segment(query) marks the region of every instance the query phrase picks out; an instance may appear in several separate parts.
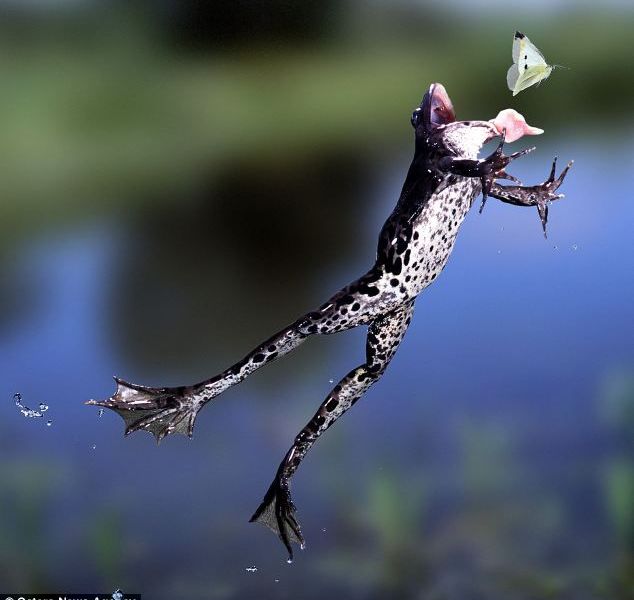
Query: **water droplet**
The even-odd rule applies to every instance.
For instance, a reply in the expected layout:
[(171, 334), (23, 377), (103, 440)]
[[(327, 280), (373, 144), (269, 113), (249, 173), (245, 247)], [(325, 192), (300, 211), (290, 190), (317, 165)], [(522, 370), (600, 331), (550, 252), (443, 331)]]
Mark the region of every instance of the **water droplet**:
[(503, 225), (500, 230), (502, 232), (503, 232), (505, 228), (504, 227)]
[(19, 393), (15, 393), (13, 397), (16, 406), (20, 409), (20, 413), (27, 418), (33, 418), (42, 417), (44, 412), (48, 410), (48, 406), (44, 404), (40, 404), (40, 408), (41, 412), (36, 410), (30, 409), (29, 407), (22, 403), (22, 395)]
[(96, 444), (92, 444), (91, 447), (92, 450), (96, 450), (97, 445)]
[(275, 583), (279, 583), (280, 580), (277, 578), (275, 578), (274, 581)]
[(554, 245), (553, 248), (555, 251), (558, 251), (559, 249), (557, 245)]
[(497, 250), (497, 254), (500, 255), (501, 254), (501, 250)]
[(332, 384), (334, 383), (334, 379), (330, 378), (332, 379), (329, 379), (329, 383)]
[(577, 251), (578, 250), (578, 246), (577, 244), (573, 244), (572, 247), (571, 247), (573, 251)]
[(324, 533), (326, 533), (327, 529), (326, 531), (326, 528), (322, 528), (321, 531)]
[(305, 542), (302, 542), (300, 545), (300, 550), (305, 550), (306, 546)]
[(50, 420), (48, 420), (46, 424), (47, 427), (50, 427), (52, 425), (52, 421)]
[(292, 558), (288, 558), (286, 562), (288, 563), (286, 564), (290, 564), (288, 565), (292, 564), (293, 560)]
[(20, 412), (26, 417), (29, 418), (43, 417), (41, 413), (35, 410), (31, 409), (24, 407), (26, 408), (22, 408)]
[(112, 593), (112, 600), (124, 600), (124, 596), (121, 590), (117, 589), (116, 591)]
[(256, 566), (253, 566), (245, 568), (245, 571), (253, 573), (258, 571), (258, 568)]
[(102, 408), (100, 408), (98, 412), (98, 417), (100, 418), (102, 417), (104, 413), (104, 409)]

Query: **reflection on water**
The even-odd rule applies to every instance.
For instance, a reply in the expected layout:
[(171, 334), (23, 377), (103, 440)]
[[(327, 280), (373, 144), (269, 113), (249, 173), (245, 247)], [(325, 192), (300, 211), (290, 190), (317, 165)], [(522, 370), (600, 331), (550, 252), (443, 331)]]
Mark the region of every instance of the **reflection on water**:
[[(364, 270), (370, 262), (376, 234), (398, 194), (407, 159), (382, 172), (377, 164), (306, 165), (271, 179), (243, 170), (178, 211), (159, 206), (148, 216), (108, 221), (21, 249), (18, 270), (27, 274), (35, 299), (2, 337), (1, 387), (6, 401), (0, 426), (3, 461), (0, 467), (0, 580), (10, 587), (86, 589), (103, 586), (141, 592), (152, 598), (320, 598), (327, 594), (350, 598), (625, 598), (634, 539), (632, 449), (634, 392), (632, 206), (629, 195), (634, 178), (616, 156), (580, 150), (585, 144), (575, 140), (558, 146), (559, 155), (577, 160), (565, 187), (566, 200), (552, 207), (549, 241), (543, 239), (536, 213), (489, 202), (483, 215), (470, 214), (446, 272), (420, 299), (411, 329), (383, 380), (314, 450), (294, 481), (295, 497), (309, 547), (290, 567), (275, 536), (247, 523), (292, 438), (338, 378), (363, 356), (363, 331), (316, 340), (232, 390), (202, 413), (194, 440), (170, 439), (157, 448), (148, 435), (123, 439), (120, 419), (83, 407), (81, 401), (113, 392), (112, 373), (150, 384), (184, 383), (211, 374)], [(15, 412), (11, 398), (16, 389), (56, 414), (55, 427), (41, 429)], [(551, 153), (543, 147), (515, 170), (526, 182), (543, 180)], [(600, 174), (613, 172), (609, 190)]]
[[(195, 201), (143, 214), (128, 224), (127, 235), (120, 243), (124, 246), (125, 259), (113, 266), (116, 285), (109, 287), (113, 342), (124, 351), (125, 365), (164, 369), (168, 364), (181, 375), (186, 368), (192, 377), (207, 378), (211, 364), (221, 368), (230, 356), (243, 352), (317, 304), (329, 290), (321, 288), (320, 280), (348, 253), (357, 251), (349, 232), (360, 229), (357, 217), (366, 187), (367, 167), (348, 157), (333, 156), (327, 159), (291, 162), (284, 167), (241, 165), (228, 173), (210, 189), (198, 192)], [(361, 199), (356, 205), (350, 202), (351, 197)]]

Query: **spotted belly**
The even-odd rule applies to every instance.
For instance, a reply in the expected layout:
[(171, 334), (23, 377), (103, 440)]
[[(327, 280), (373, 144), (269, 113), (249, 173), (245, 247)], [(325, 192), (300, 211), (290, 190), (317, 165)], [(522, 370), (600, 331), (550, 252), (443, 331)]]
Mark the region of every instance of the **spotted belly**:
[(378, 316), (390, 313), (405, 302), (414, 298), (438, 276), (447, 263), (455, 242), (459, 227), (481, 189), (479, 181), (472, 178), (459, 178), (456, 182), (430, 198), (416, 218), (411, 223), (407, 213), (401, 212), (398, 207), (388, 220), (381, 233), (377, 261), (372, 269), (359, 279), (342, 289), (311, 315), (311, 321), (307, 326), (307, 333), (331, 333), (371, 321)]
[(426, 287), (433, 282), (445, 267), (453, 249), (459, 228), (481, 189), (479, 180), (471, 178), (463, 178), (433, 197), (414, 222), (409, 245), (403, 258), (403, 268), (399, 277), (404, 293), (411, 297), (415, 297)]

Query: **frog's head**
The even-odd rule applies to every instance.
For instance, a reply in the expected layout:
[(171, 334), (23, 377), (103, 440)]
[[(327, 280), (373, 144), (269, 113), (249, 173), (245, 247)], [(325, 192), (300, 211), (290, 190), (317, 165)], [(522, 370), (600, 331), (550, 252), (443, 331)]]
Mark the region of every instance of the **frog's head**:
[(455, 114), (452, 103), (443, 85), (438, 83), (432, 83), (424, 97), (420, 105), (412, 114), (411, 123), (415, 130), (417, 138), (425, 138), (438, 129), (450, 123), (455, 122)]
[(544, 131), (528, 125), (522, 115), (513, 109), (503, 110), (491, 121), (457, 121), (452, 103), (443, 85), (435, 82), (429, 88), (420, 105), (413, 113), (411, 121), (415, 131), (417, 148), (430, 150), (430, 146), (440, 151), (446, 151), (455, 155), (474, 158), (485, 142), (504, 133), (506, 142), (513, 142), (526, 135), (538, 135)]

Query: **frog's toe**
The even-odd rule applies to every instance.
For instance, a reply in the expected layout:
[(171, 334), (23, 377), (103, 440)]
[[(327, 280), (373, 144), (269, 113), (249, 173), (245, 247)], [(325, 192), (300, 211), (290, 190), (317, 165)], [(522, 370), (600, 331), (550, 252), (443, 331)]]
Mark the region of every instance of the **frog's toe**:
[(91, 400), (85, 404), (111, 409), (121, 416), (126, 424), (125, 435), (142, 430), (152, 433), (158, 442), (170, 434), (182, 434), (192, 438), (195, 420), (198, 412), (206, 400), (198, 389), (191, 387), (173, 387), (155, 388), (129, 383), (119, 378), (115, 378), (117, 385), (116, 393), (108, 399), (103, 401)]
[(276, 533), (288, 551), (290, 562), (293, 558), (292, 542), (299, 544), (302, 550), (305, 546), (305, 541), (302, 534), (300, 525), (295, 515), (296, 509), (291, 497), (288, 481), (278, 476), (271, 485), (259, 507), (249, 521), (261, 523)]

